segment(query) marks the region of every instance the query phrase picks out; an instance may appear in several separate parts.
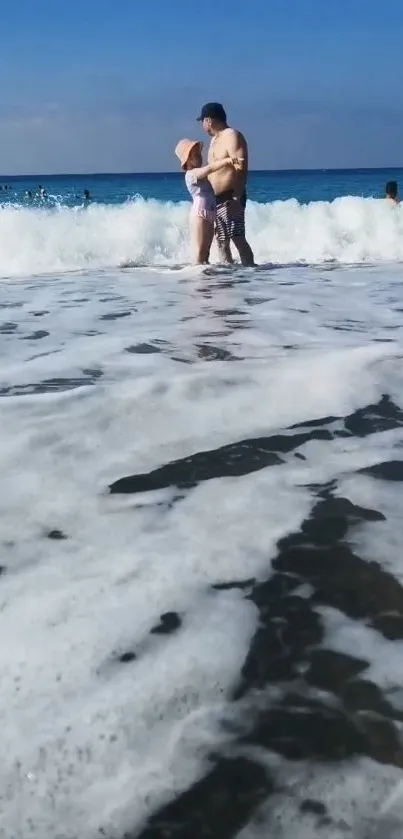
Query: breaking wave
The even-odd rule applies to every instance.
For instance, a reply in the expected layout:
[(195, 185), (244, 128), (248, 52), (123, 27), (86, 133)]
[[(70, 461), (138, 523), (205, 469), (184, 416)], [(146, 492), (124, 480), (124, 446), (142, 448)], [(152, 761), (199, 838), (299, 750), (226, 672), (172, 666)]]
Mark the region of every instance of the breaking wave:
[[(50, 209), (29, 208), (9, 205), (0, 208), (0, 276), (8, 277), (86, 269), (98, 269), (125, 264), (157, 266), (189, 263), (188, 202), (176, 203), (137, 198), (122, 205), (93, 204), (86, 210), (62, 206)], [(343, 197), (330, 202), (315, 202), (301, 205), (294, 199), (269, 203), (248, 202), (247, 211), (248, 235), (258, 262), (285, 264), (298, 262), (312, 264), (333, 261), (344, 264), (365, 262), (398, 261), (403, 260), (403, 208), (392, 206), (379, 199), (352, 197)], [(217, 259), (213, 250), (212, 259)]]

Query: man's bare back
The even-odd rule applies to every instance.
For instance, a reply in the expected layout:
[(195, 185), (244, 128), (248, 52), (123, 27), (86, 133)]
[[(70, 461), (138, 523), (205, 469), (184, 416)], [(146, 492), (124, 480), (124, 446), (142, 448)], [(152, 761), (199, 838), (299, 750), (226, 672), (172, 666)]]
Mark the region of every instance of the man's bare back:
[(241, 196), (245, 190), (248, 167), (248, 149), (246, 141), (243, 135), (239, 132), (231, 128), (225, 128), (216, 136), (211, 141), (208, 153), (208, 162), (211, 163), (229, 156), (233, 157), (237, 157), (243, 160), (242, 171), (236, 171), (233, 166), (229, 166), (211, 174), (209, 180), (216, 195), (218, 195), (229, 190), (233, 190), (237, 196)]

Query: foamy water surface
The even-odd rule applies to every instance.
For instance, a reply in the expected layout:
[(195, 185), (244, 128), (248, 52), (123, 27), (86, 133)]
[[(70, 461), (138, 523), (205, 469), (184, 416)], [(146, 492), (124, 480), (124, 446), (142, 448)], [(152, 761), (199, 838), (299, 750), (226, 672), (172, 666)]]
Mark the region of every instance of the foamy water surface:
[[(64, 202), (36, 207), (7, 204), (0, 206), (0, 276), (18, 278), (33, 274), (62, 272), (74, 270), (114, 268), (126, 265), (138, 266), (171, 267), (190, 263), (189, 231), (189, 201), (168, 202), (137, 196), (123, 203), (112, 205), (95, 202), (87, 207), (67, 207)], [(265, 264), (321, 264), (325, 262), (347, 264), (399, 261), (403, 260), (403, 205), (397, 206), (378, 199), (348, 196), (329, 201), (315, 201), (302, 205), (295, 199), (267, 202), (249, 201), (247, 205), (247, 228), (257, 262)], [(217, 251), (213, 246), (212, 261), (217, 262)]]
[[(2, 760), (0, 770), (0, 836), (6, 839), (59, 839), (202, 837), (204, 828), (214, 837), (305, 839), (315, 836), (396, 839), (403, 814), (402, 757), (399, 737), (403, 711), (401, 669), (403, 612), (402, 519), (403, 383), (402, 268), (390, 260), (403, 257), (402, 213), (370, 200), (348, 199), (332, 205), (251, 205), (248, 215), (257, 256), (267, 263), (305, 261), (319, 263), (248, 270), (161, 268), (161, 262), (181, 263), (186, 258), (186, 206), (176, 204), (164, 216), (157, 203), (58, 212), (6, 209), (0, 220), (3, 275), (19, 277), (1, 282), (0, 357), (0, 542), (2, 549), (0, 588)], [(148, 268), (107, 268), (124, 261), (148, 261)], [(30, 241), (36, 254), (30, 270), (47, 276), (26, 276)], [(299, 556), (308, 547), (318, 558), (314, 569)], [(12, 241), (4, 219), (14, 212), (15, 235)], [(297, 720), (320, 734), (302, 737)], [(362, 265), (322, 265), (325, 257)], [(352, 702), (353, 688), (367, 698)]]

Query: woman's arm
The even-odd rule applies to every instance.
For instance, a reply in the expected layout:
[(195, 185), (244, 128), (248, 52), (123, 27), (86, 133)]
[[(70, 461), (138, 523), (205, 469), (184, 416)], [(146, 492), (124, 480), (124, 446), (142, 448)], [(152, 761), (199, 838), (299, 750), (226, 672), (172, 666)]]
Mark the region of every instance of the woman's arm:
[(208, 178), (211, 173), (218, 171), (223, 168), (230, 165), (234, 165), (233, 157), (229, 157), (224, 158), (202, 167), (196, 168), (191, 170), (193, 178), (198, 181)]

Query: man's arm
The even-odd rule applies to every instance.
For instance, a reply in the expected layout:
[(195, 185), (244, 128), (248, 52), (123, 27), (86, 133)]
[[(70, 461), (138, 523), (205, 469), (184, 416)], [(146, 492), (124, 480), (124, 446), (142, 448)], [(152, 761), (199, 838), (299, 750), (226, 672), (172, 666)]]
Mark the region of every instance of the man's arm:
[(248, 150), (247, 143), (243, 135), (239, 132), (233, 129), (228, 129), (226, 138), (227, 152), (230, 157), (238, 159), (239, 163), (237, 167), (238, 177), (237, 179), (238, 187), (235, 191), (237, 198), (241, 197), (245, 187), (246, 180), (248, 169)]

